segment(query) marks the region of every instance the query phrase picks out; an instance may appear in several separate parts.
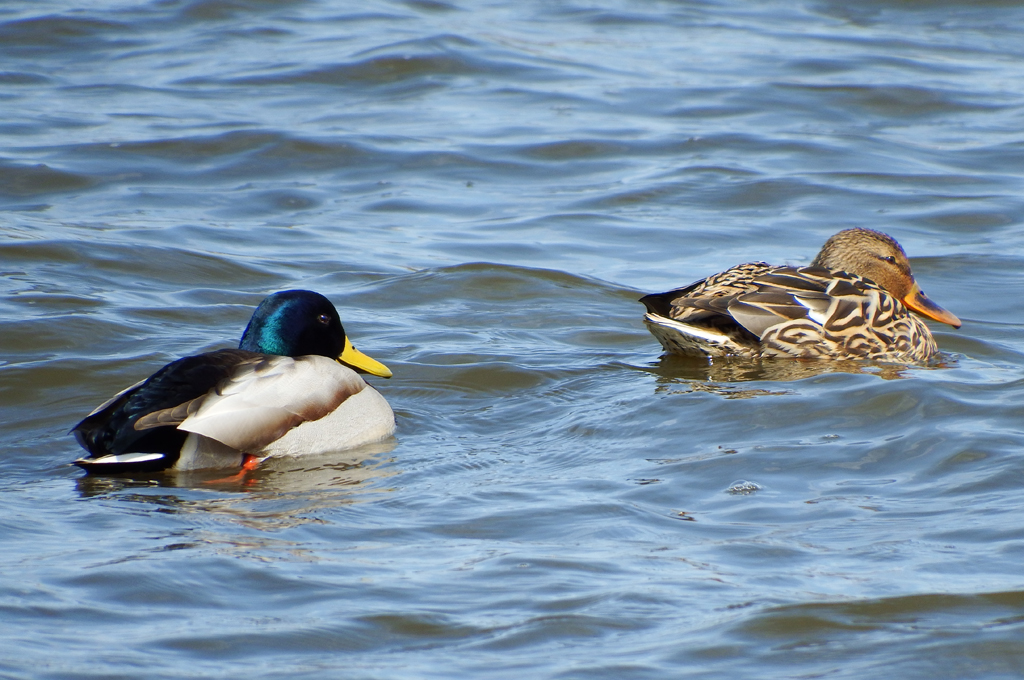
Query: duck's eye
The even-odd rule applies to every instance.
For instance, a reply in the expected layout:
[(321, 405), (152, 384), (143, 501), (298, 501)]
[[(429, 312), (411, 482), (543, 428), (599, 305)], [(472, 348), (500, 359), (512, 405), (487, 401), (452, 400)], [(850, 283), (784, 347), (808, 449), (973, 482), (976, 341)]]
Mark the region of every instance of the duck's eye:
[(326, 314), (322, 314), (318, 316), (317, 320), (321, 323), (325, 325), (329, 325), (331, 320), (330, 316)]
[(893, 256), (887, 256), (880, 258), (885, 262), (891, 264), (896, 264), (896, 258)]

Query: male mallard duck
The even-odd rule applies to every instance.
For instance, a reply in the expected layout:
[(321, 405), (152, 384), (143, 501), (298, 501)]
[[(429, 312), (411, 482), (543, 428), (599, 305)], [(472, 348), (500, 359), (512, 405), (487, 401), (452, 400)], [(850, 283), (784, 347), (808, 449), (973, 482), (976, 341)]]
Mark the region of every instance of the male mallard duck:
[(326, 297), (312, 291), (294, 290), (274, 293), (259, 304), (243, 334), (238, 349), (222, 349), (173, 361), (147, 379), (112, 397), (71, 430), (89, 455), (73, 462), (88, 471), (109, 473), (230, 467), (250, 469), (263, 458), (340, 450), (382, 440), (395, 432), (394, 414), (384, 398), (347, 365), (384, 378), (393, 375), (387, 367), (356, 350), (348, 340), (335, 307)]
[(782, 356), (805, 358), (860, 359), (916, 362), (926, 360), (939, 350), (927, 326), (907, 309), (958, 328), (961, 320), (926, 297), (914, 279), (904, 250), (892, 237), (870, 229), (856, 228), (839, 232), (829, 239), (809, 267), (774, 266), (761, 262), (742, 264), (679, 289), (640, 298), (647, 309), (645, 324), (667, 351), (680, 355), (702, 357), (731, 356), (749, 357)]

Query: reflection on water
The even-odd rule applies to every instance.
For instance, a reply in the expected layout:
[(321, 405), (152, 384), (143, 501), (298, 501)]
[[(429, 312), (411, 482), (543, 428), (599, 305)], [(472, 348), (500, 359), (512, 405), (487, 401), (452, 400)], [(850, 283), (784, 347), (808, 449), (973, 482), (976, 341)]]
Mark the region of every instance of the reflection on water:
[(659, 386), (689, 382), (691, 390), (720, 391), (725, 395), (738, 398), (768, 394), (787, 394), (787, 390), (743, 390), (733, 387), (718, 387), (700, 383), (737, 383), (759, 381), (784, 382), (800, 380), (830, 373), (865, 374), (874, 375), (884, 380), (894, 380), (912, 377), (913, 371), (954, 368), (958, 365), (955, 359), (944, 354), (925, 365), (911, 365), (869, 361), (817, 359), (811, 360), (769, 357), (756, 359), (731, 358), (733, 357), (707, 359), (666, 353), (648, 370), (656, 375)]
[[(370, 496), (391, 491), (381, 482), (401, 472), (386, 455), (398, 445), (392, 437), (387, 441), (341, 452), (311, 456), (272, 458), (262, 462), (257, 469), (224, 477), (225, 472), (213, 470), (108, 476), (87, 475), (76, 479), (77, 490), (83, 498), (102, 497), (124, 502), (155, 506), (162, 512), (185, 513), (207, 513), (259, 530), (277, 530), (319, 520), (316, 515), (328, 509), (365, 501)], [(182, 489), (183, 494), (168, 493), (167, 489)]]
[[(0, 210), (0, 415), (0, 675), (13, 678), (206, 677), (524, 678), (853, 677), (1006, 678), (1020, 668), (1024, 371), (1024, 247), (1020, 122), (1024, 117), (1024, 6), (1014, 2), (639, 2), (477, 3), (377, 0), (360, 3), (200, 0), (100, 3), (7, 1), (0, 9)], [(93, 479), (67, 463), (79, 453), (67, 430), (96, 404), (175, 358), (230, 344), (267, 292), (311, 288), (333, 299), (357, 344), (396, 372), (380, 389), (396, 411), (399, 438), (376, 452), (267, 462), (253, 473)], [(960, 332), (935, 331), (944, 359), (927, 367), (785, 360), (694, 362), (662, 352), (643, 325), (640, 293), (754, 260), (804, 265), (830, 234), (853, 225), (882, 229), (903, 243), (927, 292), (965, 320)]]

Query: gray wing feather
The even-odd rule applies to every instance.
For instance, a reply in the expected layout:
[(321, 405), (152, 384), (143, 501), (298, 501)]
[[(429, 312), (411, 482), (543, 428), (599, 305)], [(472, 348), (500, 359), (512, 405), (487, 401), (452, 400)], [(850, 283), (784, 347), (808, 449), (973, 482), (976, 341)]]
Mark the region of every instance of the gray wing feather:
[(179, 425), (179, 429), (209, 437), (238, 450), (250, 452), (258, 451), (302, 423), (317, 420), (332, 412), (349, 397), (368, 386), (358, 374), (330, 359), (319, 356), (305, 356), (300, 358), (274, 357), (255, 365), (242, 366), (229, 378), (204, 398), (200, 406)]

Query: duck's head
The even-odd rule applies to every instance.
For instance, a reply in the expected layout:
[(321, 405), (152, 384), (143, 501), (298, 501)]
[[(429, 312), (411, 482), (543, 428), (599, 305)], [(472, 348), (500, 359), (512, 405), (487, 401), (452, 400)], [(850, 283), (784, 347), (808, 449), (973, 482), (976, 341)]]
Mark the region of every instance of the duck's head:
[(834, 270), (845, 271), (871, 280), (896, 297), (908, 308), (931, 319), (959, 328), (962, 324), (955, 315), (931, 301), (923, 292), (913, 277), (907, 256), (896, 240), (886, 234), (865, 228), (854, 228), (839, 232), (828, 239), (812, 264)]
[(267, 354), (289, 356), (322, 355), (368, 373), (383, 377), (391, 377), (392, 373), (387, 367), (355, 349), (347, 337), (335, 307), (326, 297), (315, 292), (303, 290), (289, 290), (272, 294), (264, 299), (256, 309), (241, 338), (239, 349)]

